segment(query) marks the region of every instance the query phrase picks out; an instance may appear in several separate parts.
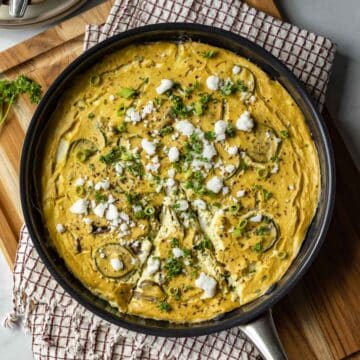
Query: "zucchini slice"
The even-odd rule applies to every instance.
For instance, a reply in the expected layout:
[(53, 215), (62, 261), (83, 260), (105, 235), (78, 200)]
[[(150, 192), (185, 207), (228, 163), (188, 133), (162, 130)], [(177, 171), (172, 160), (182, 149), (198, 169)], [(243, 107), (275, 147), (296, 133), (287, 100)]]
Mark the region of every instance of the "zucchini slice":
[(74, 155), (79, 161), (84, 162), (87, 160), (97, 152), (97, 147), (95, 143), (89, 140), (85, 139), (79, 139), (72, 142), (69, 149), (68, 156)]
[[(246, 214), (239, 219), (239, 224), (235, 230), (238, 236), (243, 237), (254, 239), (257, 239), (256, 243), (261, 244), (259, 249), (262, 252), (266, 252), (275, 245), (279, 238), (279, 231), (276, 222), (268, 215), (260, 212), (252, 211)], [(252, 218), (261, 215), (261, 221), (252, 221)]]
[(242, 81), (246, 87), (247, 88), (245, 97), (243, 98), (246, 100), (250, 98), (253, 94), (255, 90), (256, 83), (255, 81), (255, 77), (251, 71), (247, 68), (245, 67), (241, 67), (241, 70), (237, 78), (238, 79)]
[(134, 297), (138, 299), (142, 299), (151, 302), (157, 302), (165, 300), (167, 296), (162, 288), (159, 284), (154, 281), (150, 280), (144, 280), (138, 285), (138, 290), (134, 292)]
[(249, 145), (244, 149), (246, 153), (250, 158), (253, 162), (263, 164), (269, 162), (272, 158), (278, 154), (280, 143), (279, 139), (276, 135), (275, 131), (270, 127), (266, 125), (262, 124), (258, 124), (253, 132), (248, 134), (249, 137), (251, 137), (247, 143)]
[[(128, 274), (134, 270), (137, 263), (136, 259), (129, 250), (119, 244), (115, 243), (109, 243), (99, 247), (94, 254), (94, 259), (96, 268), (104, 277), (112, 279), (118, 279), (125, 278)], [(114, 259), (119, 260), (122, 266), (119, 270), (113, 268), (111, 261)]]

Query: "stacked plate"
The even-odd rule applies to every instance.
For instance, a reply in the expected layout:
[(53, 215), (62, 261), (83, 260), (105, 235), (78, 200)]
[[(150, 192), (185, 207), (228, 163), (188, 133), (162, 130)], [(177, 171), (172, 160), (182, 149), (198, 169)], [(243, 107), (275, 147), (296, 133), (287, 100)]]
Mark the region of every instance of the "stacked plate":
[(0, 28), (10, 28), (32, 27), (43, 24), (53, 22), (68, 15), (78, 9), (82, 5), (88, 1), (86, 0), (10, 0), (0, 0)]

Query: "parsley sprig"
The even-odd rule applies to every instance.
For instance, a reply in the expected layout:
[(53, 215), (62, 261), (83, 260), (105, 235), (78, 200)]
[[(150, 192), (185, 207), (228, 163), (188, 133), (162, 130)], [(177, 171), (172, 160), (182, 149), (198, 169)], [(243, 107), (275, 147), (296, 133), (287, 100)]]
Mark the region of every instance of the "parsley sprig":
[(12, 106), (16, 101), (19, 95), (26, 94), (28, 95), (31, 102), (36, 104), (40, 101), (42, 94), (41, 86), (37, 83), (24, 75), (20, 75), (14, 80), (9, 80), (5, 79), (0, 81), (0, 129), (3, 125), (7, 117)]

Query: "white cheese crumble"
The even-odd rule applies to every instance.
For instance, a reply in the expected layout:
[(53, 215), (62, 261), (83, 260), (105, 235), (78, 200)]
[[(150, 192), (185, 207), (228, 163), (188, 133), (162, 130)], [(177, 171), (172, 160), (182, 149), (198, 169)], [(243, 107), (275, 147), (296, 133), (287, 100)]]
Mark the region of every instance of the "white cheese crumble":
[(223, 186), (223, 180), (217, 176), (213, 176), (210, 180), (209, 179), (206, 185), (207, 189), (215, 193), (219, 193)]
[(270, 172), (273, 174), (277, 173), (279, 170), (279, 165), (276, 163), (275, 163), (272, 168)]
[(214, 91), (218, 90), (220, 84), (220, 80), (218, 76), (211, 75), (213, 76), (209, 76), (206, 81), (206, 84), (209, 89)]
[(120, 231), (125, 232), (128, 230), (128, 225), (126, 223), (122, 223), (119, 228), (120, 228)]
[(179, 156), (180, 154), (178, 149), (176, 148), (178, 147), (171, 147), (169, 150), (168, 155), (170, 162), (175, 162), (179, 160)]
[(222, 188), (222, 193), (223, 195), (227, 195), (229, 192), (229, 188), (226, 186)]
[(249, 132), (252, 130), (254, 126), (254, 122), (250, 115), (249, 111), (245, 111), (238, 119), (236, 123), (236, 126), (238, 130)]
[(203, 299), (211, 298), (215, 296), (216, 292), (217, 283), (215, 279), (210, 276), (209, 276), (203, 272), (201, 272), (199, 277), (195, 280), (195, 284), (196, 286), (204, 291), (204, 295), (203, 293), (202, 298)]
[(118, 175), (122, 175), (124, 169), (121, 163), (116, 163), (114, 167), (115, 171)]
[(227, 164), (229, 165), (226, 165), (224, 169), (226, 173), (232, 173), (235, 169), (235, 165), (231, 164)]
[(160, 84), (156, 89), (157, 94), (162, 94), (169, 90), (173, 87), (174, 83), (172, 80), (166, 79), (162, 79)]
[(239, 190), (236, 195), (239, 199), (240, 198), (244, 196), (246, 192), (245, 190)]
[(290, 190), (294, 190), (294, 186), (293, 185), (289, 185), (288, 188)]
[(154, 155), (156, 151), (156, 145), (155, 143), (148, 140), (149, 139), (144, 138), (141, 142), (142, 147), (147, 154), (150, 155)]
[(148, 115), (152, 113), (155, 109), (153, 101), (150, 100), (144, 107), (142, 110), (141, 114), (141, 118), (143, 119)]
[(125, 121), (128, 122), (136, 123), (140, 121), (141, 119), (140, 113), (136, 111), (134, 107), (129, 107), (126, 112)]
[(234, 65), (232, 69), (232, 74), (235, 75), (239, 74), (241, 70), (241, 67), (237, 65)]
[(110, 95), (109, 96), (109, 100), (113, 102), (114, 101), (116, 100), (116, 96), (112, 94)]
[(232, 156), (236, 155), (238, 151), (238, 147), (236, 146), (231, 146), (227, 148), (227, 151), (230, 156)]
[(104, 190), (108, 190), (110, 188), (110, 184), (108, 180), (103, 180), (95, 184), (95, 187), (94, 187), (96, 191), (98, 191), (102, 189)]
[(89, 218), (83, 218), (82, 220), (85, 224), (89, 225), (92, 224), (93, 221)]
[(177, 205), (176, 209), (179, 211), (186, 211), (188, 209), (189, 205), (187, 201), (185, 200), (180, 200), (178, 201), (177, 201), (176, 205)]
[(282, 141), (280, 138), (276, 137), (274, 137), (274, 141), (278, 144)]
[(111, 204), (110, 204), (106, 212), (106, 219), (109, 221), (116, 220), (118, 217), (118, 210), (115, 205)]
[(85, 182), (85, 179), (80, 177), (80, 178), (77, 179), (74, 184), (76, 186), (84, 186)]
[(65, 228), (64, 225), (63, 225), (59, 223), (59, 224), (56, 225), (56, 231), (59, 233), (63, 233), (65, 232)]
[(174, 179), (172, 178), (168, 178), (166, 182), (166, 186), (169, 188), (170, 188), (174, 187), (176, 183)]
[(179, 258), (184, 256), (184, 254), (183, 250), (177, 247), (176, 247), (172, 249), (173, 256), (176, 258)]
[(257, 214), (253, 216), (248, 219), (252, 222), (257, 222), (255, 223), (261, 222), (262, 218), (262, 215), (261, 214)]
[(183, 135), (187, 136), (191, 136), (194, 131), (194, 127), (192, 123), (187, 120), (180, 120), (182, 121), (178, 121), (175, 125), (175, 129)]
[(102, 203), (100, 203), (93, 208), (93, 211), (95, 215), (102, 218), (103, 216), (104, 218), (104, 214), (107, 207), (107, 205), (108, 204), (100, 202)]
[(155, 273), (159, 270), (160, 266), (160, 260), (156, 258), (152, 257), (150, 257), (147, 262), (147, 266), (146, 271), (148, 275), (151, 275)]
[(216, 136), (216, 140), (218, 141), (222, 141), (225, 140), (226, 135), (225, 134), (228, 124), (227, 122), (223, 120), (220, 120), (216, 122), (214, 126), (214, 132)]
[(88, 204), (89, 206), (89, 201), (85, 199), (78, 199), (70, 208), (70, 212), (80, 215), (83, 214), (87, 214)]
[(151, 163), (146, 164), (146, 166), (145, 167), (147, 171), (156, 172), (159, 170), (160, 166), (160, 164), (158, 156), (154, 156), (151, 160)]
[(123, 269), (124, 268), (124, 264), (123, 263), (120, 259), (116, 258), (112, 258), (111, 260), (110, 258), (110, 263), (112, 267), (115, 271), (119, 271)]
[(119, 213), (119, 215), (122, 220), (126, 222), (129, 222), (130, 220), (130, 218), (128, 214), (123, 211)]
[(192, 203), (195, 208), (199, 210), (204, 210), (206, 209), (206, 205), (205, 201), (204, 201), (201, 199), (197, 199), (192, 202), (194, 203)]
[(210, 161), (213, 157), (217, 155), (217, 152), (213, 144), (207, 143), (209, 142), (204, 142), (203, 147), (203, 151), (202, 153), (203, 157)]
[(169, 178), (174, 178), (176, 173), (175, 171), (176, 170), (172, 168), (170, 169), (169, 169), (167, 173)]

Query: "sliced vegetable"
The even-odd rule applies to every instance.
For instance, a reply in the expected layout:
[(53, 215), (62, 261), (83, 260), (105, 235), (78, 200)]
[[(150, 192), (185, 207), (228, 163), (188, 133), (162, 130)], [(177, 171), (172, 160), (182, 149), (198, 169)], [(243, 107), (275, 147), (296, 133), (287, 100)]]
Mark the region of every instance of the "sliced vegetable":
[[(116, 243), (109, 243), (99, 247), (94, 254), (94, 259), (97, 270), (101, 273), (104, 277), (114, 279), (119, 279), (123, 278), (135, 269), (137, 262), (136, 260), (129, 250), (122, 246)], [(113, 267), (112, 262), (114, 259), (119, 261), (123, 266), (118, 268)]]
[(70, 144), (70, 149), (69, 154), (74, 153), (77, 159), (81, 162), (85, 162), (97, 152), (98, 150), (94, 142), (91, 141), (86, 139), (79, 139)]
[(129, 99), (137, 95), (137, 90), (132, 88), (121, 88), (119, 92), (118, 93), (119, 96), (126, 99)]
[(156, 303), (161, 301), (165, 301), (166, 295), (160, 284), (156, 283), (155, 281), (149, 280), (144, 280), (138, 285), (138, 289), (134, 292), (134, 297), (138, 299), (142, 299), (151, 302)]
[(99, 85), (101, 81), (101, 77), (99, 75), (95, 74), (91, 76), (89, 81), (91, 86), (97, 86)]

